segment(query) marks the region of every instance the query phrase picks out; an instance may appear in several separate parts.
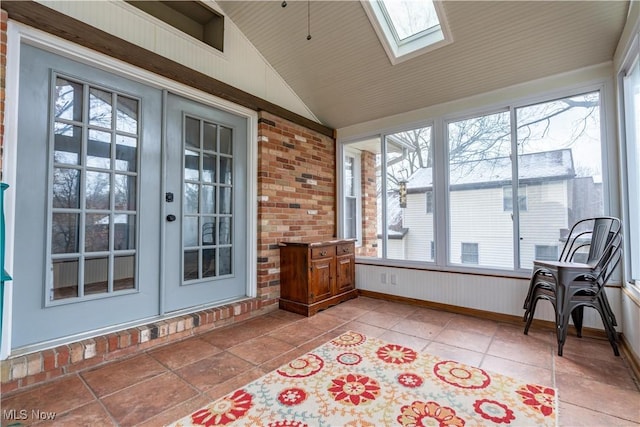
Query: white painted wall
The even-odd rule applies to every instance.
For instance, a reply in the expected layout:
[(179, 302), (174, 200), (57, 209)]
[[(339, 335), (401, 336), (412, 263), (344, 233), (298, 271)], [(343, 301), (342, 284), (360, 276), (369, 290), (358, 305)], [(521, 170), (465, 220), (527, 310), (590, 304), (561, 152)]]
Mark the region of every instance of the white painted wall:
[[(525, 313), (522, 308), (529, 284), (529, 279), (483, 276), (450, 272), (423, 270), (356, 264), (356, 284), (359, 289), (450, 305), (516, 316), (521, 316)], [(619, 323), (621, 318), (628, 317), (628, 313), (623, 314), (621, 303), (621, 287), (607, 288), (607, 296)], [(547, 301), (539, 301), (536, 311), (536, 318), (554, 322), (554, 312), (551, 303)], [(584, 327), (604, 329), (597, 310), (586, 309), (585, 314)], [(395, 275), (395, 286), (391, 279), (391, 275)], [(382, 278), (382, 274), (386, 274), (386, 284)], [(638, 326), (638, 315), (635, 319)], [(624, 311), (629, 308), (625, 304)]]
[[(96, 1), (38, 1), (42, 4), (95, 27), (230, 85), (315, 121), (319, 121), (287, 84), (268, 63), (228, 17), (225, 18), (224, 53), (196, 40), (165, 23), (120, 0)], [(204, 0), (214, 9), (224, 14), (220, 7), (212, 1)]]

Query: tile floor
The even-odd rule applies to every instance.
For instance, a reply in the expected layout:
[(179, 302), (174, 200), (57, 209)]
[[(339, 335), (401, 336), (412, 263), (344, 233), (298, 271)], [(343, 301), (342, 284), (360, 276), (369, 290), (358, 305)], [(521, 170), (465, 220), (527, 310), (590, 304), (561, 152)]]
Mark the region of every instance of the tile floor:
[[(361, 297), (330, 308), (308, 319), (282, 310), (236, 325), (216, 330), (131, 357), (3, 397), (1, 402), (2, 426), (40, 425), (71, 426), (159, 426), (182, 417), (248, 382), (309, 351), (347, 330), (353, 330), (440, 356), (559, 389), (560, 424), (564, 426), (617, 426), (640, 425), (640, 389), (623, 357), (615, 357), (607, 340), (569, 337), (562, 357), (557, 357), (553, 333), (533, 328), (528, 336), (523, 335), (523, 325), (513, 325), (397, 303)], [(55, 421), (37, 421), (31, 418), (32, 410), (40, 411), (44, 418), (49, 413), (56, 413)], [(11, 409), (28, 414), (29, 419), (19, 421), (5, 419)]]

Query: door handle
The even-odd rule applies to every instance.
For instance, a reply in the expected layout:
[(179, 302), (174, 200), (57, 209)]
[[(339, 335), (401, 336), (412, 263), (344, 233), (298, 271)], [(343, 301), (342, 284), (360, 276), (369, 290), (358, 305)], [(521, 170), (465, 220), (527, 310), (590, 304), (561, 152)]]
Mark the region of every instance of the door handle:
[(176, 220), (176, 216), (172, 214), (170, 214), (166, 216), (166, 220), (169, 222), (172, 222)]

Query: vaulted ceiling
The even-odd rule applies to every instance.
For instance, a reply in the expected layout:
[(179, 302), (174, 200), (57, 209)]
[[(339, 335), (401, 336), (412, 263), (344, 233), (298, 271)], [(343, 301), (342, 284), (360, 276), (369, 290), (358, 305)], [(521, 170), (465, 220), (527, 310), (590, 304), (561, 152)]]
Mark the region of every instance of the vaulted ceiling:
[[(611, 61), (624, 26), (629, 2), (619, 0), (599, 1), (444, 1), (443, 6), (453, 39), (453, 43), (397, 65), (392, 65), (359, 1), (290, 1), (284, 9), (279, 1), (233, 1), (218, 1), (224, 11), (319, 119), (323, 123), (335, 129), (458, 99), (571, 70)], [(312, 39), (306, 40), (309, 21)]]

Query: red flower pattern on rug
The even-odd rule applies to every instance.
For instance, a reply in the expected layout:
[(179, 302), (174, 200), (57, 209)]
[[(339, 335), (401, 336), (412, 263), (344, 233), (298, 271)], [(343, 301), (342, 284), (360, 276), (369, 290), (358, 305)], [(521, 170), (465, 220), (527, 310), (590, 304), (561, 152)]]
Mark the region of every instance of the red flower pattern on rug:
[(557, 425), (557, 391), (542, 385), (531, 384), (450, 360), (443, 360), (402, 345), (390, 343), (355, 332), (347, 332), (306, 354), (299, 357), (207, 406), (173, 423), (171, 427), (208, 426), (278, 427), (305, 427), (321, 425), (352, 427), (370, 427), (398, 425), (416, 427), (426, 426), (457, 427), (468, 425), (531, 425), (548, 427)]
[(332, 380), (332, 384), (328, 390), (335, 401), (352, 405), (358, 405), (376, 399), (380, 391), (380, 387), (377, 381), (367, 376), (354, 374), (350, 373), (339, 377)]
[(397, 420), (402, 426), (409, 427), (418, 427), (434, 425), (433, 421), (434, 419), (439, 427), (460, 427), (465, 425), (465, 421), (458, 417), (453, 409), (439, 405), (438, 403), (431, 401), (427, 402), (416, 401), (409, 405), (401, 407), (401, 415), (398, 416)]
[(531, 406), (539, 410), (543, 415), (548, 416), (552, 414), (555, 402), (555, 390), (551, 388), (539, 386), (539, 385), (528, 384), (515, 392), (522, 396), (524, 404)]
[[(514, 418), (513, 411), (508, 408), (508, 406), (495, 400), (482, 399), (476, 401), (474, 404), (474, 410), (484, 418), (498, 424), (502, 423), (509, 424)], [(501, 414), (499, 416), (494, 414)]]
[(490, 383), (490, 378), (485, 371), (479, 368), (476, 368), (453, 361), (444, 361), (437, 363), (434, 367), (434, 374), (443, 381), (454, 386), (466, 389), (481, 389), (487, 387)]
[(406, 363), (410, 363), (414, 361), (417, 357), (417, 353), (413, 350), (409, 348), (405, 347), (399, 345), (389, 344), (378, 349), (377, 354), (378, 358), (388, 363), (402, 364)]
[(223, 398), (200, 410), (192, 414), (191, 419), (196, 425), (209, 426), (226, 425), (235, 421), (244, 415), (252, 407), (252, 396), (242, 389), (236, 391), (229, 396)]

